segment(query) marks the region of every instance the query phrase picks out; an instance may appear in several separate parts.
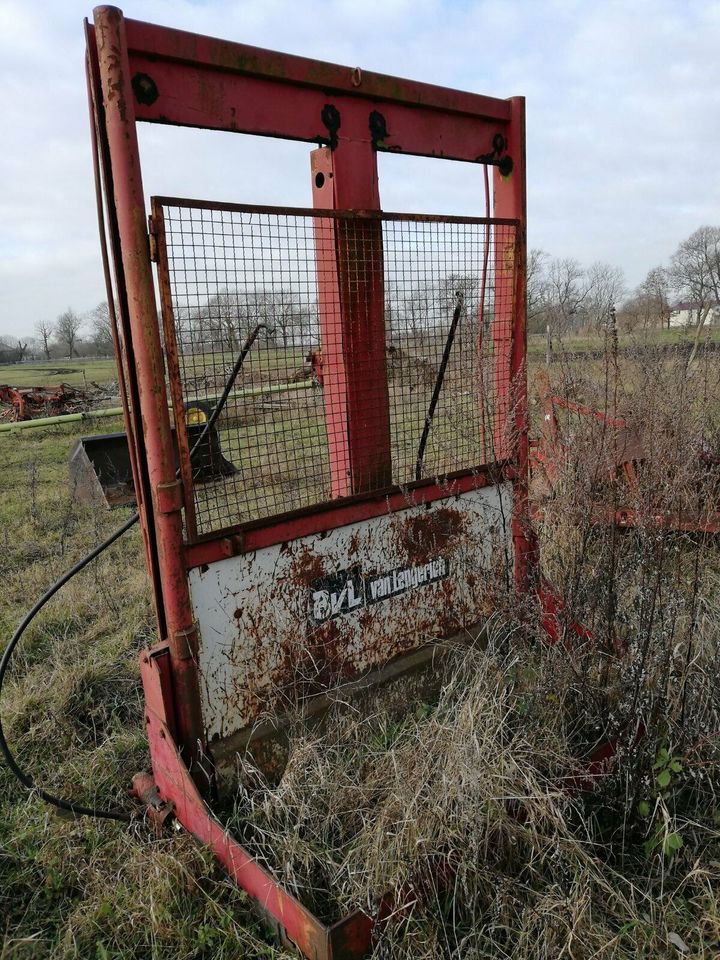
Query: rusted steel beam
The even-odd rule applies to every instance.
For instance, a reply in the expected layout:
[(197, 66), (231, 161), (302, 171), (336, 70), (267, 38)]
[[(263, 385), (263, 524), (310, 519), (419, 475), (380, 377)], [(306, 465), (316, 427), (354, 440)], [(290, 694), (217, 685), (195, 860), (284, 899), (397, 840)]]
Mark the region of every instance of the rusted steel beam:
[[(493, 142), (506, 126), (503, 122), (410, 107), (397, 103), (380, 104), (312, 88), (296, 88), (289, 99), (286, 85), (254, 77), (230, 74), (190, 65), (136, 56), (131, 61), (132, 76), (135, 83), (135, 106), (138, 120), (282, 138), (333, 146), (342, 141), (359, 141), (372, 145), (375, 150), (475, 162), (509, 163), (508, 155), (494, 155)], [(341, 120), (336, 131), (326, 121), (328, 105)]]
[[(99, 193), (104, 195), (107, 237), (112, 263), (116, 293), (118, 348), (116, 363), (119, 379), (126, 384), (128, 405), (124, 412), (126, 430), (133, 460), (135, 494), (140, 514), (140, 523), (148, 571), (151, 583), (159, 636), (165, 636), (166, 628), (156, 540), (152, 511), (152, 502), (146, 458), (138, 454), (138, 442), (142, 434), (142, 424), (137, 377), (130, 328), (127, 295), (122, 261), (113, 181), (94, 28), (86, 19), (84, 25), (86, 39), (88, 76), (91, 92), (93, 120), (91, 127), (91, 141), (97, 153), (102, 184), (95, 180), (97, 210), (101, 247), (104, 251), (106, 240), (102, 215), (103, 203)], [(109, 271), (105, 273), (106, 287), (110, 296), (112, 289)]]
[[(94, 10), (99, 74), (101, 82), (106, 134), (115, 195), (115, 204), (129, 319), (143, 421), (143, 435), (153, 507), (159, 566), (162, 572), (162, 602), (168, 640), (192, 630), (193, 621), (186, 570), (181, 549), (182, 535), (181, 501), (171, 507), (167, 493), (176, 485), (174, 457), (162, 350), (158, 328), (135, 118), (132, 105), (133, 97), (122, 14), (114, 7), (99, 7)], [(197, 671), (193, 656), (175, 656), (173, 676), (179, 742), (189, 763), (198, 755), (203, 738)]]
[(516, 470), (508, 463), (466, 472), (460, 476), (445, 479), (442, 484), (424, 481), (416, 486), (380, 490), (374, 497), (359, 496), (340, 504), (328, 504), (269, 520), (254, 521), (211, 536), (185, 548), (186, 562), (189, 569), (246, 552), (251, 552), (268, 546), (382, 516), (443, 499), (450, 499), (468, 491), (481, 489), (490, 485), (516, 478)]
[[(346, 358), (343, 351), (340, 288), (337, 257), (336, 220), (324, 217), (313, 220), (315, 242), (320, 330), (320, 343), (322, 351), (323, 397), (327, 434), (332, 498), (338, 498), (352, 494), (350, 447), (347, 426)], [(312, 194), (316, 208), (333, 209), (333, 175), (332, 152), (327, 148), (319, 148), (311, 153)]]
[(178, 822), (202, 843), (208, 846), (233, 879), (253, 898), (262, 913), (271, 918), (271, 923), (286, 944), (295, 946), (312, 960), (338, 960), (342, 958), (361, 958), (369, 953), (372, 924), (364, 914), (353, 914), (329, 928), (319, 920), (297, 900), (235, 840), (229, 835), (204, 802), (175, 744), (166, 713), (166, 694), (163, 690), (162, 674), (169, 670), (167, 648), (161, 647), (142, 656), (140, 665), (146, 705), (145, 718), (157, 797), (145, 778), (137, 782), (145, 797), (152, 797), (154, 803), (170, 802)]
[[(505, 165), (512, 161), (493, 146), (510, 121), (511, 107), (508, 101), (387, 76), (178, 31), (131, 20), (125, 20), (136, 117), (141, 120), (257, 134), (334, 145), (337, 140), (357, 140), (371, 144), (373, 149)], [(341, 120), (334, 133), (324, 119), (329, 104)]]
[(182, 482), (185, 517), (185, 535), (190, 541), (196, 537), (197, 528), (193, 490), (192, 466), (190, 460), (190, 448), (187, 430), (180, 363), (176, 334), (176, 326), (167, 261), (167, 254), (163, 208), (153, 199), (152, 212), (149, 223), (155, 244), (159, 268), (157, 272), (160, 297), (166, 359), (178, 450), (179, 469)]
[(341, 92), (372, 101), (396, 102), (452, 114), (460, 114), (508, 123), (512, 112), (506, 100), (451, 89), (302, 57), (127, 19), (126, 28), (131, 59), (143, 53), (157, 62), (165, 60), (277, 82), (293, 87), (308, 87), (324, 91)]
[[(382, 226), (379, 220), (322, 219), (315, 223), (323, 368), (324, 394), (333, 496), (338, 497), (386, 487), (391, 484), (390, 417), (386, 366)], [(376, 155), (367, 143), (341, 143), (335, 151), (324, 147), (313, 152), (311, 162), (313, 198), (318, 209), (380, 210)]]
[(438, 215), (422, 213), (405, 213), (391, 212), (378, 209), (341, 209), (269, 205), (197, 200), (179, 197), (155, 196), (153, 201), (164, 207), (181, 207), (185, 209), (212, 210), (243, 213), (270, 214), (276, 215), (285, 213), (295, 216), (316, 216), (320, 213), (334, 220), (355, 220), (365, 218), (384, 221), (399, 221), (417, 223), (430, 223), (505, 226), (515, 227), (519, 224), (517, 218), (481, 217), (472, 217), (456, 215)]
[(515, 560), (515, 583), (521, 593), (527, 591), (537, 577), (538, 557), (537, 541), (530, 521), (528, 486), (529, 425), (526, 370), (527, 338), (526, 321), (527, 219), (525, 136), (525, 98), (515, 97), (510, 100), (512, 113), (505, 148), (514, 161), (509, 172), (497, 166), (493, 172), (494, 217), (512, 217), (518, 220), (514, 249), (496, 250), (496, 304), (500, 290), (502, 315), (495, 317), (496, 343), (496, 393), (498, 406), (496, 417), (495, 451), (498, 459), (512, 458), (517, 463), (517, 477), (514, 484), (512, 528)]

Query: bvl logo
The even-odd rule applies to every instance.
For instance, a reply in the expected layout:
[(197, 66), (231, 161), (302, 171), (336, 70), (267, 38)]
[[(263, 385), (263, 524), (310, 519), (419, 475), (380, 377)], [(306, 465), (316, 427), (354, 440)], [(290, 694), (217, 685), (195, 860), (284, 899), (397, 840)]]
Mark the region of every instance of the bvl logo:
[(363, 579), (359, 567), (348, 570), (340, 571), (317, 580), (312, 584), (310, 593), (311, 605), (311, 619), (315, 625), (320, 625), (331, 619), (350, 612), (364, 605), (365, 600)]

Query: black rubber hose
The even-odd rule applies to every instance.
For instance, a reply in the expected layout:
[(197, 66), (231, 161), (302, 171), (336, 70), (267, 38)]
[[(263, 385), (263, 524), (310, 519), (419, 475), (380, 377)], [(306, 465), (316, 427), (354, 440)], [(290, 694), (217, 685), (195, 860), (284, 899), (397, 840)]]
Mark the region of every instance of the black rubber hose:
[(462, 311), (464, 299), (462, 294), (458, 292), (456, 305), (447, 337), (441, 361), (427, 413), (421, 439), (419, 444), (416, 462), (415, 479), (421, 481), (425, 450), (436, 407), (442, 387), (448, 362)]
[[(0, 703), (6, 674), (14, 651), (29, 624), (52, 597), (68, 582), (137, 523), (140, 515), (136, 512), (106, 539), (82, 558), (50, 587), (26, 614), (9, 641), (0, 661)], [(46, 802), (75, 816), (88, 816), (130, 823), (132, 816), (121, 811), (95, 809), (54, 796), (37, 785), (32, 777), (19, 766), (10, 748), (5, 736), (0, 712), (0, 751), (9, 769), (20, 783), (29, 790), (35, 790), (39, 797)], [(191, 451), (189, 456), (191, 460), (216, 422), (226, 402), (245, 359), (260, 331), (268, 325), (258, 323), (245, 341), (220, 398)]]
[[(0, 661), (0, 699), (7, 669), (15, 648), (27, 627), (50, 599), (70, 580), (100, 554), (129, 530), (139, 520), (139, 514), (135, 513), (126, 522), (58, 579), (33, 606), (23, 619), (10, 640)], [(55, 796), (37, 786), (31, 775), (27, 774), (17, 763), (6, 740), (0, 716), (0, 750), (8, 767), (17, 779), (29, 790), (35, 790), (40, 798), (50, 804), (77, 816), (85, 815), (127, 822), (131, 819), (129, 815), (120, 811), (102, 810), (87, 807)]]

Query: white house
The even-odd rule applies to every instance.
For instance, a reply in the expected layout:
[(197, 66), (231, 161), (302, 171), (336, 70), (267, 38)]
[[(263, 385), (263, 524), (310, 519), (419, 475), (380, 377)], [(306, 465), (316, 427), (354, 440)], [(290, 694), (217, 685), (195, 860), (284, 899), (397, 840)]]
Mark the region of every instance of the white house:
[[(669, 320), (669, 326), (674, 327), (680, 327), (697, 326), (703, 306), (701, 302), (683, 301), (674, 305), (671, 309)], [(703, 325), (720, 324), (720, 304), (715, 303), (710, 306)]]

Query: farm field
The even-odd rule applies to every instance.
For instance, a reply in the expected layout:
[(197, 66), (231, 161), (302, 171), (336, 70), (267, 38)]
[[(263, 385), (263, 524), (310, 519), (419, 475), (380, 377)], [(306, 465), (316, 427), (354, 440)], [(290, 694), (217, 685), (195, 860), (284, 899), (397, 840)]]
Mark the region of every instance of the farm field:
[[(239, 834), (249, 822), (265, 832), (265, 861), (331, 910), (357, 903), (419, 870), (422, 903), (378, 945), (377, 958), (613, 957), (715, 958), (720, 950), (720, 753), (713, 732), (720, 717), (718, 634), (720, 554), (714, 540), (645, 528), (620, 534), (588, 524), (594, 465), (603, 436), (587, 425), (576, 429), (574, 456), (538, 523), (546, 573), (598, 639), (598, 647), (548, 648), (522, 633), (511, 605), (492, 626), (487, 652), (459, 662), (438, 703), (423, 704), (405, 721), (379, 713), (371, 726), (341, 724), (323, 738), (298, 728), (294, 748), (305, 765), (292, 767), (280, 789), (265, 784), (240, 797), (228, 817)], [(61, 818), (22, 790), (0, 765), (0, 958), (286, 958), (265, 935), (244, 898), (186, 834), (154, 838), (146, 826)], [(131, 809), (125, 793), (133, 773), (148, 766), (136, 656), (154, 637), (154, 622), (137, 527), (55, 597), (24, 638), (3, 701), (3, 722), (20, 759), (47, 788), (85, 803)], [(0, 526), (4, 563), (0, 634), (3, 644), (33, 600), (78, 558), (130, 515), (126, 508), (110, 512), (74, 502), (67, 481), (67, 455), (77, 435), (92, 433), (86, 424), (0, 435)], [(560, 361), (550, 369), (555, 389), (599, 402), (606, 397), (650, 426), (653, 468), (634, 505), (642, 514), (642, 498), (687, 499), (695, 488), (691, 451), (700, 434), (717, 439), (720, 394), (715, 358), (708, 353), (683, 387), (686, 360), (660, 355), (651, 363), (624, 355), (614, 370), (611, 360)], [(558, 790), (558, 777), (578, 774), (578, 757), (606, 736), (622, 744), (617, 770), (593, 791)], [(451, 902), (430, 880), (451, 836), (460, 894)], [(372, 826), (380, 817), (394, 842), (386, 848)], [(528, 815), (519, 817), (497, 798), (514, 797)], [(120, 418), (102, 422), (96, 433), (123, 429)], [(611, 655), (616, 636), (628, 647), (626, 657)], [(612, 486), (600, 492), (614, 503), (622, 492)], [(448, 778), (462, 785), (458, 795), (447, 795)], [(426, 847), (403, 825), (417, 823)], [(88, 363), (86, 378), (103, 382)], [(357, 832), (358, 809), (366, 828)]]
[[(262, 939), (241, 895), (188, 836), (154, 840), (141, 825), (134, 829), (106, 821), (62, 819), (19, 787), (4, 765), (0, 765), (0, 952), (2, 960), (55, 957), (282, 957)], [(133, 774), (147, 765), (137, 654), (154, 635), (154, 620), (137, 527), (60, 593), (29, 631), (16, 660), (20, 680), (6, 684), (3, 721), (19, 759), (45, 787), (84, 803), (127, 808), (126, 790)], [(67, 457), (77, 435), (75, 425), (28, 431), (0, 439), (0, 526), (4, 564), (0, 627), (3, 645), (32, 601), (77, 559), (130, 515), (128, 509), (96, 510), (72, 501), (68, 484)], [(122, 429), (121, 418), (104, 421), (102, 429)]]
[(105, 359), (90, 358), (85, 360), (76, 358), (71, 360), (38, 361), (0, 366), (0, 383), (7, 383), (17, 387), (44, 386), (52, 386), (62, 383), (81, 389), (88, 387), (93, 381), (102, 385), (117, 379), (115, 362), (113, 358)]

